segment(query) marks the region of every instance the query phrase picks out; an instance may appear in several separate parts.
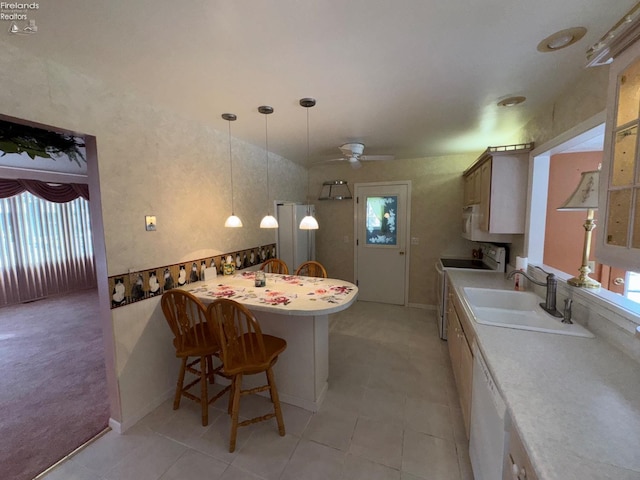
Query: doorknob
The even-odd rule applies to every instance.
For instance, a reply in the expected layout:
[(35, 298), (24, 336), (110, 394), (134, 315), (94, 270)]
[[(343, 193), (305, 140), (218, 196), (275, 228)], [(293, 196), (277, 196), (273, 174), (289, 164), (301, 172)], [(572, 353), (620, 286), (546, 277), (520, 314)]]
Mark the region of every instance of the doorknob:
[(618, 277), (613, 280), (614, 285), (619, 286), (624, 284), (624, 278)]
[(400, 251), (399, 254), (399, 255), (403, 255), (406, 253), (404, 251)]

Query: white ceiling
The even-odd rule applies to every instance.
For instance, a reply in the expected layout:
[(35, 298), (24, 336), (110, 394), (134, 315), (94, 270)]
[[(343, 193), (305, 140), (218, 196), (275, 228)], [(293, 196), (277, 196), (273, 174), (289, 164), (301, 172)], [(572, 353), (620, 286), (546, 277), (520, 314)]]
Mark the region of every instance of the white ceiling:
[[(318, 104), (309, 111), (311, 162), (339, 156), (339, 144), (358, 141), (366, 145), (365, 154), (395, 154), (398, 159), (482, 151), (488, 146), (513, 143), (515, 132), (539, 110), (572, 84), (584, 68), (586, 50), (636, 4), (636, 0), (535, 0), (340, 0), (193, 0), (186, 2), (163, 0), (111, 0), (97, 3), (84, 0), (60, 0), (39, 3), (40, 9), (30, 14), (39, 28), (35, 35), (3, 35), (2, 40), (137, 93), (143, 98), (226, 132), (228, 125), (219, 115), (229, 111), (239, 116), (231, 126), (233, 136), (264, 146), (264, 117), (256, 111), (259, 105), (271, 105), (276, 112), (269, 116), (269, 149), (301, 164), (306, 161), (306, 110), (297, 103), (301, 97), (315, 97)], [(538, 53), (536, 45), (555, 31), (582, 25), (589, 30), (579, 43), (554, 53)], [(525, 95), (527, 103), (508, 109), (495, 106), (499, 100), (512, 95)]]

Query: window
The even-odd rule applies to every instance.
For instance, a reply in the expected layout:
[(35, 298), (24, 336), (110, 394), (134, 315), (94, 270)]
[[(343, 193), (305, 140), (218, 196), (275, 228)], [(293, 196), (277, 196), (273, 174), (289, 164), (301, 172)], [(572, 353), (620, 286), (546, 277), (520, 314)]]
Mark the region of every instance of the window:
[(67, 203), (55, 203), (44, 200), (27, 192), (9, 198), (0, 199), (0, 305), (22, 302), (49, 295), (67, 292), (77, 289), (92, 287), (96, 285), (90, 221), (89, 202), (81, 197)]
[(636, 303), (640, 303), (640, 273), (636, 272), (627, 272), (627, 278), (625, 292), (625, 296)]
[(367, 197), (366, 202), (366, 227), (367, 231), (366, 244), (374, 244), (397, 245), (397, 233), (396, 216), (398, 200), (398, 196), (386, 196), (382, 197)]

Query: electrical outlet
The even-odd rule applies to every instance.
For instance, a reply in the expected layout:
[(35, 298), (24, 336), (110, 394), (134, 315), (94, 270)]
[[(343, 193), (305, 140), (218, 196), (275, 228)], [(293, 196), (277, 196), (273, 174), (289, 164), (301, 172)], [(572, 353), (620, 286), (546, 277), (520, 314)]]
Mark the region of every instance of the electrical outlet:
[(411, 245), (419, 245), (419, 238), (417, 237), (411, 237)]
[(590, 271), (591, 272), (595, 272), (595, 261), (588, 261), (587, 266), (589, 267)]

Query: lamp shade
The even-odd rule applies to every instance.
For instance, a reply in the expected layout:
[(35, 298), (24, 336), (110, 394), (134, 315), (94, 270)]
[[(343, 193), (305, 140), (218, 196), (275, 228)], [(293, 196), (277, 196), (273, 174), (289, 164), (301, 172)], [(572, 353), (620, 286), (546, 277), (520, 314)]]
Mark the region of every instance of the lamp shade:
[(315, 230), (319, 229), (319, 225), (317, 221), (313, 216), (309, 215), (306, 215), (301, 221), (299, 227), (299, 229), (304, 230)]
[(272, 228), (278, 228), (278, 223), (276, 219), (276, 218), (271, 215), (267, 215), (261, 220), (260, 227), (261, 228), (267, 229)]
[(232, 215), (227, 218), (225, 222), (224, 226), (230, 228), (239, 228), (243, 226), (242, 222), (239, 217), (236, 216), (232, 214)]
[(341, 180), (334, 180), (332, 181), (327, 181), (323, 182), (323, 186), (319, 196), (318, 200), (348, 200), (353, 198), (347, 183), (347, 181)]
[(582, 172), (580, 181), (574, 192), (571, 195), (558, 210), (561, 211), (576, 211), (594, 209), (594, 210), (598, 208), (599, 169), (595, 171)]

